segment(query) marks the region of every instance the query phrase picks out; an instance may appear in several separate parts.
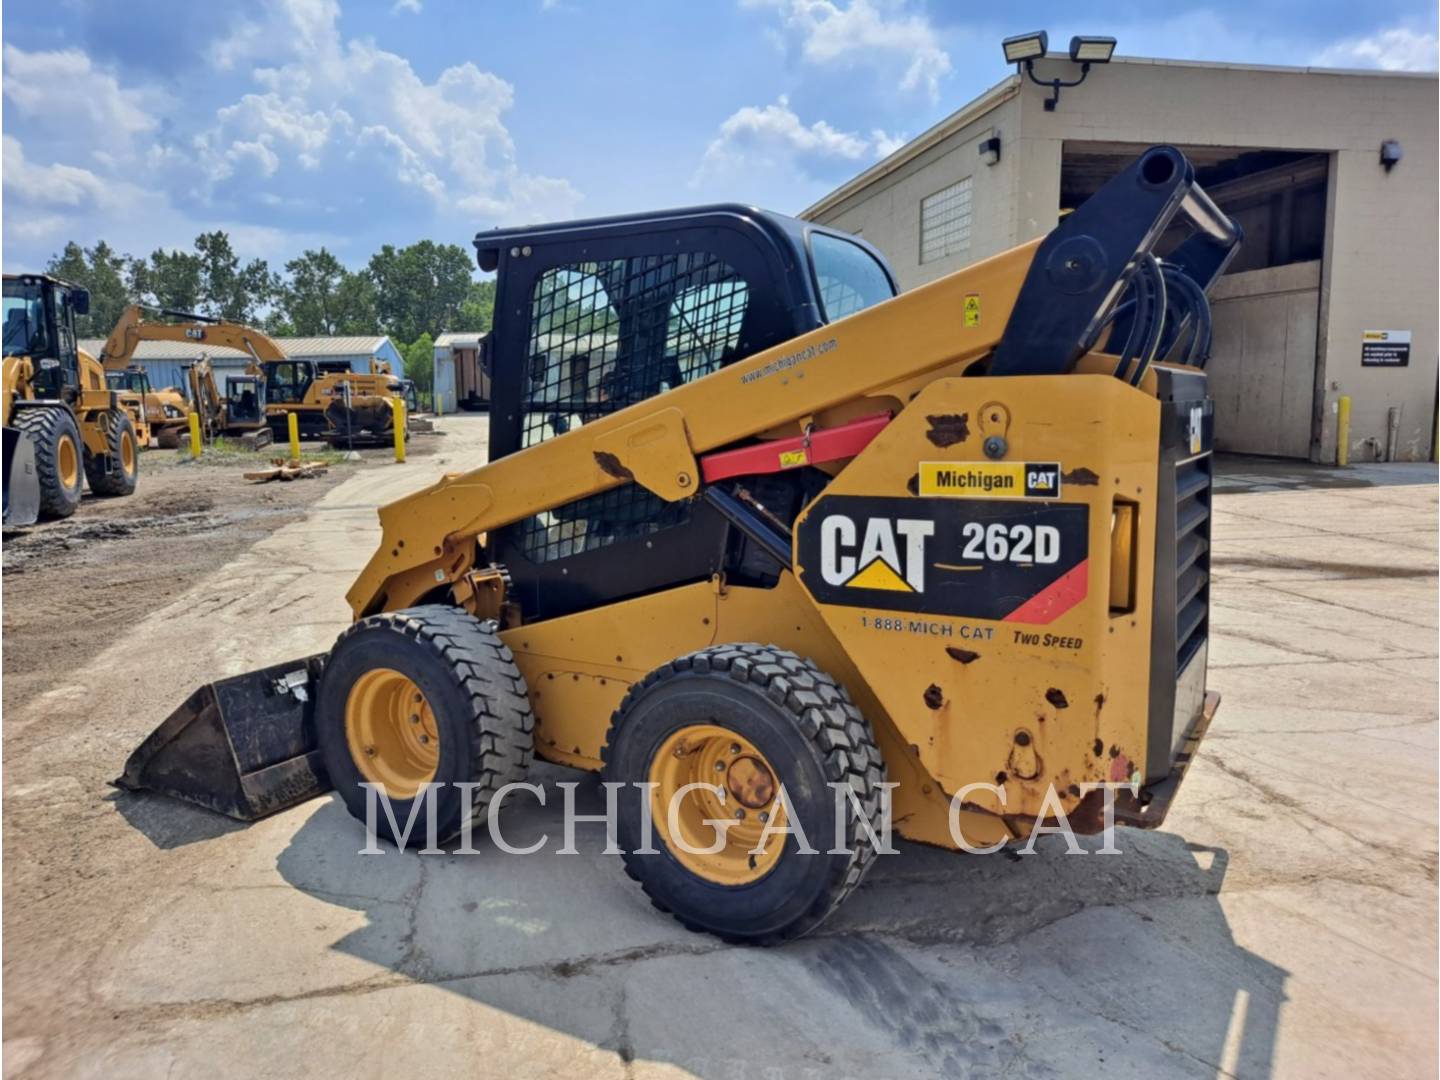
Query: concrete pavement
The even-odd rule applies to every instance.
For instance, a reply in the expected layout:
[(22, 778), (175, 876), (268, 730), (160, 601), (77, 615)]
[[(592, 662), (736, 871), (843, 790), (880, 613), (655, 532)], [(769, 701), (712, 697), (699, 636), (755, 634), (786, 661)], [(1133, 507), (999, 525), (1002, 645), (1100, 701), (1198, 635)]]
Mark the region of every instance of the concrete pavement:
[[(444, 451), (393, 471), (366, 471), (328, 493), (305, 522), (282, 529), (134, 632), (176, 642), (167, 670), (136, 672), (119, 644), (90, 672), (6, 721), (6, 831), (55, 829), (55, 851), (26, 866), (6, 865), (5, 1076), (378, 1074), (766, 1077), (1007, 1076), (1434, 1076), (1436, 1057), (1436, 491), (1434, 467), (1360, 467), (1343, 474), (1232, 463), (1216, 500), (1212, 681), (1225, 703), (1163, 831), (1121, 834), (1122, 857), (1067, 857), (1057, 839), (1029, 858), (968, 858), (911, 846), (884, 860), (820, 935), (778, 950), (736, 949), (688, 932), (649, 907), (604, 847), (600, 825), (580, 826), (580, 856), (474, 856), (356, 855), (363, 836), (335, 799), (320, 800), (247, 828), (167, 800), (107, 793), (101, 785), (157, 720), (154, 701), (179, 702), (198, 682), (325, 648), (349, 618), (342, 595), (378, 537), (373, 508), (436, 473), (480, 461), (482, 419), (449, 419)], [(560, 833), (559, 781), (579, 776), (541, 765), (549, 806), (519, 800), (504, 819), (512, 844)], [(580, 787), (586, 810), (600, 809), (589, 780)]]

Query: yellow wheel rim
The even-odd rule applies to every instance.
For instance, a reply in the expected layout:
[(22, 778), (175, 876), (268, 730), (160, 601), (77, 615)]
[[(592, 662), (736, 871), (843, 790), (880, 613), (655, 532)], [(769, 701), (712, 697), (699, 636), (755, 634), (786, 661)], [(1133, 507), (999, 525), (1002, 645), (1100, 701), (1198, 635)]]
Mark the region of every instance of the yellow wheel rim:
[[(749, 740), (717, 724), (691, 725), (672, 734), (659, 749), (649, 768), (653, 823), (671, 854), (688, 870), (707, 881), (738, 887), (759, 880), (775, 866), (781, 855), (786, 837), (781, 831), (786, 825), (784, 805), (779, 796), (779, 776), (765, 757)], [(702, 786), (678, 795), (689, 783), (717, 786), (720, 792)], [(715, 852), (698, 853), (717, 845), (721, 828), (724, 832), (724, 841)], [(760, 843), (768, 827), (772, 833)]]
[(120, 455), (123, 469), (126, 475), (131, 475), (135, 472), (136, 456), (136, 446), (134, 438), (127, 432), (122, 432), (121, 437)]
[(390, 668), (376, 668), (365, 673), (353, 684), (345, 704), (345, 726), (348, 749), (364, 780), (382, 785), (388, 797), (403, 799), (415, 798), (424, 784), (433, 780), (439, 760), (439, 734), (435, 714), (417, 684), (406, 676)]
[(68, 489), (76, 487), (79, 482), (80, 464), (78, 449), (73, 439), (67, 435), (62, 435), (58, 442), (57, 453), (57, 465), (61, 482), (64, 487)]

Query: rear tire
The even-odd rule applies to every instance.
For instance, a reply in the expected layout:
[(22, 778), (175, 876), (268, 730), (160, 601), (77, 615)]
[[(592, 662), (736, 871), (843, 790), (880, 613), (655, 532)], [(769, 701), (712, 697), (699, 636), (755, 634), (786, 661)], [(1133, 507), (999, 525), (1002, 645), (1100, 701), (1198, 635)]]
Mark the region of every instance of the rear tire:
[[(772, 944), (804, 935), (819, 926), (858, 885), (875, 856), (874, 845), (848, 800), (841, 831), (836, 830), (836, 785), (849, 785), (871, 830), (878, 833), (884, 765), (869, 725), (840, 684), (809, 661), (772, 645), (734, 644), (709, 648), (671, 662), (632, 687), (613, 718), (602, 755), (606, 782), (623, 782), (616, 831), (626, 870), (659, 909), (673, 914), (685, 927), (736, 943)], [(725, 850), (715, 856), (697, 856), (674, 845), (669, 834), (667, 787), (679, 792), (678, 780), (713, 782), (727, 793), (710, 810), (717, 820), (731, 819)], [(756, 822), (799, 826), (814, 854), (803, 852), (797, 834), (752, 839)], [(640, 854), (648, 839), (642, 826), (641, 799), (651, 797), (652, 854)], [(703, 848), (715, 834), (702, 837), (677, 814), (691, 848)], [(637, 793), (634, 784), (657, 783), (651, 795)], [(697, 788), (684, 798), (709, 798)], [(686, 761), (699, 762), (690, 773), (683, 771)], [(743, 834), (739, 844), (728, 843), (734, 834)], [(788, 806), (778, 799), (783, 786)]]
[(82, 496), (84, 450), (75, 416), (69, 409), (58, 404), (17, 409), (14, 424), (32, 441), (40, 490), (39, 517), (55, 519), (70, 517), (78, 507)]
[[(361, 783), (377, 784), (387, 792), (398, 827), (403, 830), (426, 783), (441, 784), (435, 794), (439, 841), (459, 834), (465, 819), (483, 817), (498, 789), (523, 779), (532, 758), (534, 721), (526, 685), (507, 646), (496, 635), (493, 622), (484, 622), (455, 607), (423, 606), (372, 616), (355, 623), (340, 636), (328, 659), (317, 698), (317, 740), (331, 781), (352, 815), (365, 821), (370, 795)], [(425, 811), (422, 807), (405, 846), (426, 844)], [(396, 844), (400, 842), (381, 806), (375, 816), (378, 834)], [(454, 786), (463, 783), (478, 785), (466, 793)]]
[(138, 479), (139, 447), (132, 421), (126, 413), (113, 409), (100, 412), (96, 421), (109, 449), (106, 458), (110, 467), (107, 472), (105, 460), (93, 455), (86, 455), (85, 472), (91, 491), (97, 495), (109, 497), (128, 496), (135, 491)]

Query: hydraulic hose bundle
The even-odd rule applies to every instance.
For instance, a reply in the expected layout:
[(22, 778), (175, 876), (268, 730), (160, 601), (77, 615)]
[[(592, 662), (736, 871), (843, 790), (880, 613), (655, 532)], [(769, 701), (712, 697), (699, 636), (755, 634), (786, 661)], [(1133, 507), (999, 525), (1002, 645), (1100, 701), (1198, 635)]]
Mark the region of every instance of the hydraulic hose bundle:
[(1138, 260), (1130, 282), (1128, 297), (1115, 308), (1108, 321), (1111, 326), (1129, 324), (1114, 374), (1135, 386), (1139, 385), (1147, 368), (1154, 360), (1172, 354), (1183, 335), (1188, 334), (1188, 341), (1176, 357), (1185, 364), (1204, 368), (1210, 356), (1213, 326), (1209, 301), (1203, 289), (1179, 266), (1161, 261), (1151, 252), (1145, 252)]

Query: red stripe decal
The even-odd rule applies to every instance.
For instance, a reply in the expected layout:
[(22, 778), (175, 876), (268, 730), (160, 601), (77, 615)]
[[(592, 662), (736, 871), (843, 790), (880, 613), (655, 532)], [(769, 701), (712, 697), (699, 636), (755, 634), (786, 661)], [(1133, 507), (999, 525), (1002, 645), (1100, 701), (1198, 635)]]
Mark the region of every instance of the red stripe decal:
[[(771, 474), (804, 464), (818, 464), (858, 455), (891, 421), (890, 413), (882, 413), (849, 422), (833, 428), (814, 430), (808, 441), (802, 436), (766, 441), (735, 449), (710, 453), (700, 459), (703, 480), (706, 484), (735, 476)], [(803, 460), (782, 460), (782, 455), (803, 454)]]
[(1088, 591), (1088, 557), (1043, 590), (1006, 615), (1002, 621), (1048, 625), (1084, 599)]

